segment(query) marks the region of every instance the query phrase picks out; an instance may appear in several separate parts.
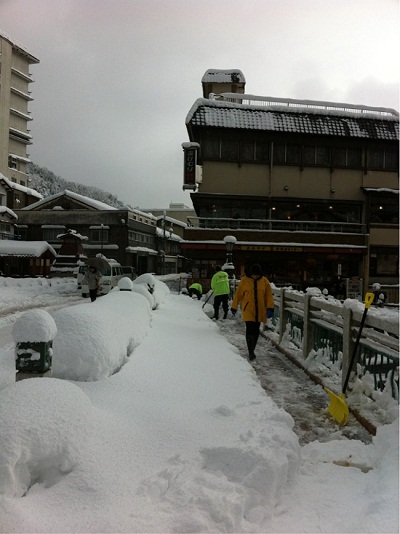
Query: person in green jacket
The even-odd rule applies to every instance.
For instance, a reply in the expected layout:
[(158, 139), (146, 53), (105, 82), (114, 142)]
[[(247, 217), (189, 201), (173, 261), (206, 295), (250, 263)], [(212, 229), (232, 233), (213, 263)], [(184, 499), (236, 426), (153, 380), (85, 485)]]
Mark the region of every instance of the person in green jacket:
[(219, 309), (222, 303), (224, 314), (224, 319), (226, 319), (229, 307), (228, 303), (230, 290), (228, 273), (222, 271), (221, 266), (217, 265), (214, 270), (216, 271), (211, 280), (211, 289), (213, 290), (214, 298), (214, 314), (213, 319), (218, 320), (219, 316)]
[(188, 289), (188, 293), (191, 298), (194, 295), (196, 295), (199, 301), (201, 299), (202, 293), (202, 285), (198, 283), (193, 283)]

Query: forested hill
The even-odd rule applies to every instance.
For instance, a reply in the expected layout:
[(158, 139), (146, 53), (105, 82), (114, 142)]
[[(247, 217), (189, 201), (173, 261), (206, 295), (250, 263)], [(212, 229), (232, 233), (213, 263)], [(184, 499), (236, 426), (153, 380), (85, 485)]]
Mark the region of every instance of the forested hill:
[(27, 167), (27, 172), (29, 176), (29, 187), (39, 192), (44, 198), (62, 192), (67, 189), (72, 192), (97, 200), (119, 209), (132, 209), (132, 206), (123, 203), (115, 196), (96, 187), (87, 186), (61, 178), (45, 167), (41, 167), (31, 162)]

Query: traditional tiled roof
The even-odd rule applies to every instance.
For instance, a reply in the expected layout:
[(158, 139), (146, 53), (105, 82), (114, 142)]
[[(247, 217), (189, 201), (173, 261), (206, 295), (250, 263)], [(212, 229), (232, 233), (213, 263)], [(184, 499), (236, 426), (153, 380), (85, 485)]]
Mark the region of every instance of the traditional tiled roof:
[(381, 113), (363, 113), (354, 108), (349, 110), (331, 109), (322, 106), (318, 108), (306, 107), (269, 106), (237, 104), (218, 100), (198, 99), (192, 107), (186, 119), (186, 124), (195, 127), (208, 127), (286, 132), (317, 135), (323, 135), (339, 137), (366, 138), (384, 140), (399, 140), (399, 126), (398, 115)]

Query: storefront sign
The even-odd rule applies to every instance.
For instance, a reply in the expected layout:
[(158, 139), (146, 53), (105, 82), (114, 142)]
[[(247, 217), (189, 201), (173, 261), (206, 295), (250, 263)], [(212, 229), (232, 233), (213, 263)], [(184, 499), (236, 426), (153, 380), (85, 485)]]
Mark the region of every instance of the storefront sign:
[(198, 143), (183, 143), (182, 145), (184, 152), (184, 169), (183, 186), (183, 190), (196, 190), (196, 176), (197, 154), (199, 146)]
[(302, 247), (284, 246), (276, 246), (272, 247), (272, 250), (276, 252), (300, 252), (304, 249)]
[(270, 251), (272, 247), (271, 246), (255, 245), (241, 245), (239, 248), (242, 250), (262, 251)]

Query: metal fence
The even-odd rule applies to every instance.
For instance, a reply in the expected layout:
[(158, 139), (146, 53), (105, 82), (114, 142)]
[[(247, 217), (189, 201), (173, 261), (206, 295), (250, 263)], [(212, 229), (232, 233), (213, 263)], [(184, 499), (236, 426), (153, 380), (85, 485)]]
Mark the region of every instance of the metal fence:
[[(361, 320), (362, 313), (345, 306), (337, 301), (332, 301), (287, 289), (274, 289), (275, 307), (275, 318), (273, 326), (275, 332), (279, 334), (279, 345), (283, 341), (285, 333), (289, 336), (291, 342), (301, 351), (303, 360), (310, 356), (311, 351), (321, 351), (331, 363), (341, 363), (342, 383), (344, 383)], [(374, 389), (382, 392), (389, 380), (393, 398), (398, 398), (399, 380), (398, 374), (399, 360), (399, 321), (382, 318), (370, 313), (366, 319), (365, 325), (355, 359), (355, 367), (358, 363), (363, 375), (368, 373), (373, 376)]]

